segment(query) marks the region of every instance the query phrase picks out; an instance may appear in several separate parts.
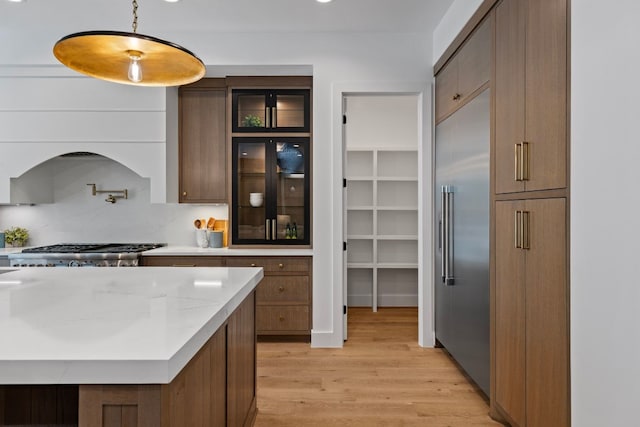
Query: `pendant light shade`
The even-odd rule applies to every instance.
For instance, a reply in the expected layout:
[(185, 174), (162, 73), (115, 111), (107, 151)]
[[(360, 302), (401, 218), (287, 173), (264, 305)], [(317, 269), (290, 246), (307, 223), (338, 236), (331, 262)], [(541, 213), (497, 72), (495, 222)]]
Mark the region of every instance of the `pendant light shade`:
[(64, 65), (74, 70), (92, 77), (119, 83), (146, 86), (171, 86), (184, 85), (201, 79), (205, 73), (205, 67), (202, 61), (190, 51), (176, 44), (150, 36), (136, 33), (137, 25), (137, 1), (133, 0), (134, 12), (133, 32), (105, 31), (93, 31), (74, 33), (60, 39), (53, 48), (54, 55)]

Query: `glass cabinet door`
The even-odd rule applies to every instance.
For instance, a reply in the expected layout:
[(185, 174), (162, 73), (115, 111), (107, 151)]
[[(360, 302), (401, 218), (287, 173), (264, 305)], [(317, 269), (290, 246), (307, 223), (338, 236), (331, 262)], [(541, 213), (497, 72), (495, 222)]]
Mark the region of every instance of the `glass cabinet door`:
[(276, 239), (282, 243), (289, 244), (308, 243), (309, 203), (310, 199), (309, 195), (308, 152), (308, 144), (306, 139), (295, 140), (292, 138), (276, 142), (277, 171), (275, 179), (276, 215), (276, 222), (277, 226)]
[(232, 94), (232, 132), (310, 132), (310, 89), (283, 89), (271, 90), (249, 89), (233, 89)]
[(261, 244), (306, 245), (310, 244), (310, 179), (309, 138), (288, 137), (284, 138), (253, 137), (233, 137), (232, 142), (233, 149), (232, 234), (232, 244)]
[(239, 241), (254, 242), (260, 242), (266, 240), (267, 226), (271, 224), (267, 222), (267, 174), (266, 163), (267, 155), (265, 142), (256, 141), (239, 142), (233, 146), (234, 166), (235, 173), (233, 191), (234, 215), (233, 234)]

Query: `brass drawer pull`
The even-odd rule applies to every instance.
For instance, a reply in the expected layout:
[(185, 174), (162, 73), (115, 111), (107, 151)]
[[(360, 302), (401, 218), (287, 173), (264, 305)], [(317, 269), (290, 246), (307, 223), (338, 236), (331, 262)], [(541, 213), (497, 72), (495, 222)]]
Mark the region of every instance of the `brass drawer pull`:
[(283, 322), (284, 320), (285, 322), (285, 317), (283, 316), (279, 316), (279, 321)]
[(285, 289), (284, 286), (281, 286), (278, 288), (279, 292), (284, 292)]
[(252, 267), (256, 267), (256, 264), (255, 263), (251, 263), (250, 266)]
[(187, 192), (185, 190), (182, 194), (183, 196), (187, 196)]
[(281, 263), (278, 265), (280, 269), (283, 269), (284, 268), (284, 264), (282, 263)]

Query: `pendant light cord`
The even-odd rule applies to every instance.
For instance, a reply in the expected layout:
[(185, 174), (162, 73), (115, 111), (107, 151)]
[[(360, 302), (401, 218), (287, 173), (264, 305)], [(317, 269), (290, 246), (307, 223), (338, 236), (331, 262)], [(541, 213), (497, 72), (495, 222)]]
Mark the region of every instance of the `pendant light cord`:
[(136, 33), (137, 31), (138, 22), (138, 17), (137, 13), (138, 5), (137, 0), (133, 0), (132, 2), (133, 8), (133, 24), (132, 22), (133, 33)]

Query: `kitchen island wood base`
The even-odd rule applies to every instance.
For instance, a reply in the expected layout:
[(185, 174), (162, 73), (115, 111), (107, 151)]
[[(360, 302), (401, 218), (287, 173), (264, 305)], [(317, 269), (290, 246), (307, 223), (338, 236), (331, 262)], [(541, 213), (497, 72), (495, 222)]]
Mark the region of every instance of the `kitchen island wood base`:
[(255, 291), (253, 291), (169, 384), (78, 385), (14, 385), (0, 386), (0, 425), (78, 425), (84, 427), (169, 427), (198, 425), (203, 426), (252, 426), (256, 416), (256, 345), (255, 322)]

